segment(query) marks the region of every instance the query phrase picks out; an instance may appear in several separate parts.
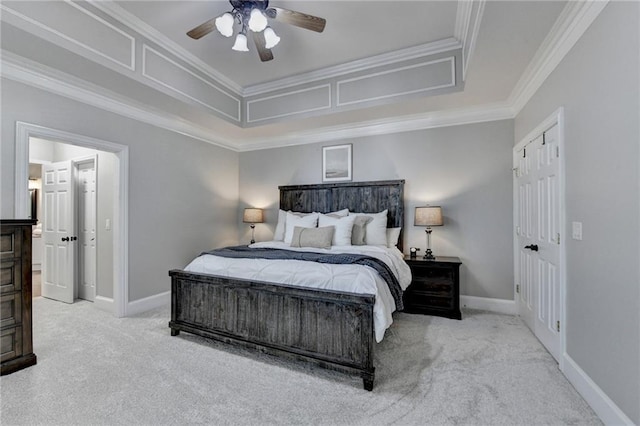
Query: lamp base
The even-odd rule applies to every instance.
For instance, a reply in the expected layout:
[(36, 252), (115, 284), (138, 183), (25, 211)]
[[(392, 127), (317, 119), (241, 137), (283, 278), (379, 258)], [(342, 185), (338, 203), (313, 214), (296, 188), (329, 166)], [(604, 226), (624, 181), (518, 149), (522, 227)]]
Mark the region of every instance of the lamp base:
[(431, 249), (427, 249), (425, 255), (423, 257), (424, 259), (429, 260), (435, 260), (435, 257), (432, 252)]

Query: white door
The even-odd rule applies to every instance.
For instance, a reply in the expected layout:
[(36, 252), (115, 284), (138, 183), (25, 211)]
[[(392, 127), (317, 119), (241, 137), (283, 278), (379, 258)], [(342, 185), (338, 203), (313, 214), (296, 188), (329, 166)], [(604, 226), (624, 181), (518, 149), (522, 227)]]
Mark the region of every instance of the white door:
[(73, 164), (71, 160), (62, 162), (43, 165), (43, 229), (42, 236), (44, 244), (42, 279), (42, 296), (68, 303), (73, 303), (74, 299), (75, 279), (75, 228), (75, 210), (73, 176)]
[(96, 293), (96, 240), (97, 236), (96, 229), (96, 181), (95, 160), (77, 164), (78, 215), (78, 297), (85, 300), (94, 301)]
[(561, 278), (560, 223), (560, 168), (558, 138), (558, 128), (556, 124), (516, 153), (516, 169), (517, 195), (516, 206), (518, 210), (516, 229), (518, 248), (518, 255), (516, 259), (519, 284), (518, 303), (519, 313), (537, 337), (558, 361), (560, 354), (560, 282)]

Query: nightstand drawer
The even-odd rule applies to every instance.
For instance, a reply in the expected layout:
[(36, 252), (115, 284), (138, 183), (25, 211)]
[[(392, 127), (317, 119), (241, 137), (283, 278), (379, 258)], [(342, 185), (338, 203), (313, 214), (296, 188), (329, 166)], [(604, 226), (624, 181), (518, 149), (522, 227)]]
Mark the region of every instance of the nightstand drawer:
[(432, 267), (414, 266), (412, 269), (412, 273), (415, 280), (433, 280), (442, 281), (453, 282), (453, 270), (449, 267), (445, 268), (437, 267)]
[(411, 293), (409, 297), (411, 298), (408, 302), (410, 308), (415, 308), (419, 310), (422, 310), (434, 308), (451, 309), (454, 305), (454, 300), (450, 297), (440, 297), (432, 295), (426, 294), (415, 293)]
[(437, 280), (430, 280), (418, 278), (414, 278), (409, 291), (417, 293), (441, 294), (446, 295), (450, 295), (453, 290), (453, 282), (449, 281)]

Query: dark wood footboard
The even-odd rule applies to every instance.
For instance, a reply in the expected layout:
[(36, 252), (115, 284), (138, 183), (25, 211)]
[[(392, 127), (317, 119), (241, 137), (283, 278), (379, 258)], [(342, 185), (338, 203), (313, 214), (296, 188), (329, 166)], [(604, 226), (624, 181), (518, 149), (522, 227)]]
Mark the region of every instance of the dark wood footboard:
[(361, 375), (366, 390), (372, 390), (374, 379), (373, 352), (374, 346), (373, 306), (376, 296), (313, 289), (193, 273), (173, 269), (169, 274), (172, 280), (171, 293), (171, 320), (169, 324), (173, 337), (183, 331), (224, 342), (252, 348), (281, 357), (307, 361), (329, 369)]

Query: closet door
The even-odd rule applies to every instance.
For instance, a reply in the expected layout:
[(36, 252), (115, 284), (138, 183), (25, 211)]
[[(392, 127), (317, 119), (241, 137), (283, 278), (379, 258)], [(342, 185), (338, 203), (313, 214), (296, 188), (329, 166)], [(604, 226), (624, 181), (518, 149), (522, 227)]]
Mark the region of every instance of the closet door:
[(558, 128), (557, 124), (515, 153), (516, 166), (516, 233), (518, 248), (518, 253), (515, 259), (519, 292), (516, 296), (519, 314), (534, 333), (552, 355), (558, 360), (560, 355), (560, 321), (561, 317), (560, 294), (561, 267), (560, 230), (560, 169), (558, 139)]

